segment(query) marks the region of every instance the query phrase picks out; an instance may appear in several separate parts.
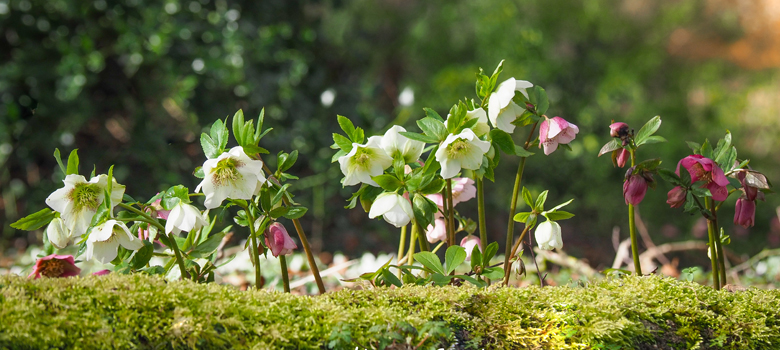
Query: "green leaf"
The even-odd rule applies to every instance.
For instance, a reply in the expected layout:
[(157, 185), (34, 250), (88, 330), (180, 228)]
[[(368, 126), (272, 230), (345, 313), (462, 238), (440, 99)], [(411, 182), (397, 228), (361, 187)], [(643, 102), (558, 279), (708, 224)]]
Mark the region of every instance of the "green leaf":
[(432, 271), (432, 272), (437, 273), (443, 275), (447, 275), (444, 271), (443, 267), (437, 255), (426, 251), (418, 252), (413, 255), (415, 260), (420, 262), (424, 266)]
[(298, 152), (297, 150), (293, 150), (286, 158), (281, 166), (278, 168), (283, 172), (291, 168), (296, 162), (298, 158)]
[(489, 267), (484, 269), (481, 275), (486, 278), (493, 280), (503, 279), (504, 275), (504, 269), (500, 267)]
[(283, 216), (287, 213), (289, 209), (286, 207), (277, 207), (279, 208), (272, 209), (270, 212), (270, 216), (275, 219), (279, 219), (278, 218)]
[(598, 154), (598, 156), (617, 150), (622, 149), (622, 145), (620, 140), (616, 138), (613, 138), (610, 142), (606, 143), (601, 149)]
[(164, 193), (161, 200), (161, 204), (165, 210), (171, 210), (180, 202), (187, 204), (192, 202), (189, 198), (189, 193), (188, 188), (181, 185), (171, 186), (168, 190), (167, 189)]
[(568, 219), (576, 215), (573, 214), (565, 211), (555, 211), (553, 212), (548, 212), (544, 215), (551, 221), (556, 221)]
[(515, 145), (514, 152), (515, 150), (514, 154), (520, 157), (524, 157), (522, 158), (528, 157), (534, 154), (533, 152), (530, 152), (521, 146)]
[(211, 255), (218, 247), (225, 235), (223, 231), (210, 236), (207, 240), (206, 240), (199, 244), (189, 252), (188, 256), (195, 258), (205, 258)]
[(340, 134), (334, 133), (332, 135), (334, 141), (338, 147), (346, 152), (350, 152), (353, 147), (353, 143), (346, 137)]
[(439, 178), (435, 178), (424, 187), (419, 190), (422, 194), (428, 194), (441, 193), (446, 184), (446, 183), (443, 179)]
[(146, 266), (149, 262), (153, 255), (154, 251), (154, 247), (152, 243), (142, 239), (143, 247), (137, 250), (131, 261), (131, 266), (137, 270), (142, 268)]
[(256, 145), (250, 144), (248, 144), (243, 147), (243, 150), (246, 155), (250, 157), (254, 156), (256, 154), (269, 154), (270, 152), (266, 149), (262, 147)]
[(544, 205), (545, 202), (547, 198), (548, 192), (549, 191), (545, 190), (538, 196), (533, 207), (533, 209), (539, 212), (543, 211)]
[(331, 159), (331, 163), (338, 161), (338, 159), (348, 154), (349, 153), (343, 150), (339, 150), (338, 152), (333, 155)]
[(532, 214), (531, 212), (519, 212), (521, 213), (517, 213), (513, 218), (514, 221), (517, 222), (525, 223)]
[(644, 144), (650, 144), (667, 142), (667, 141), (664, 137), (655, 135), (657, 136), (650, 136), (645, 139), (644, 139), (642, 143), (637, 143), (637, 146), (640, 146)]
[(67, 174), (67, 170), (62, 161), (60, 152), (61, 151), (57, 148), (56, 147), (53, 155), (55, 159), (59, 166), (59, 167), (63, 174)]
[(534, 202), (531, 194), (529, 190), (524, 186), (522, 189), (522, 197), (524, 201), (528, 206), (529, 208), (533, 209), (534, 207)]
[(513, 141), (509, 134), (499, 129), (494, 129), (490, 131), (490, 137), (494, 145), (501, 149), (504, 153), (513, 155), (516, 154), (515, 149), (516, 146)]
[(48, 208), (46, 208), (20, 219), (9, 226), (16, 229), (29, 231), (36, 230), (48, 224), (55, 218), (57, 214), (53, 211)]
[(271, 201), (271, 206), (274, 206), (281, 201), (283, 197), (286, 192), (287, 188), (289, 188), (290, 184), (286, 184), (277, 190), (277, 191)]
[(695, 142), (687, 141), (686, 140), (686, 144), (687, 144), (694, 154), (700, 154), (701, 152), (701, 145)]
[(70, 154), (68, 158), (67, 165), (66, 175), (77, 174), (80, 172), (78, 170), (79, 166), (79, 158), (77, 152), (78, 149), (73, 149)]
[(473, 249), (472, 247), (470, 266), (471, 266), (471, 270), (474, 271), (476, 266), (482, 266), (483, 262), (482, 253), (478, 245), (474, 245)]
[(283, 215), (285, 218), (293, 220), (293, 219), (297, 219), (301, 217), (306, 213), (308, 209), (306, 207), (300, 206), (290, 206), (292, 207), (288, 207), (288, 209), (287, 213)]
[(402, 186), (402, 182), (397, 178), (393, 175), (389, 174), (380, 175), (371, 177), (377, 184), (385, 190), (389, 192), (393, 192)]
[(654, 159), (652, 159), (643, 161), (636, 165), (635, 169), (633, 173), (636, 174), (640, 173), (642, 170), (653, 171), (660, 165), (662, 161), (658, 158)]
[(444, 124), (440, 121), (434, 118), (430, 117), (426, 117), (417, 121), (418, 127), (428, 136), (435, 138), (438, 142), (444, 140), (448, 134), (447, 129)]
[(401, 280), (387, 269), (383, 269), (382, 272), (382, 277), (384, 281), (393, 285), (399, 288), (403, 286), (403, 284)]
[(530, 98), (530, 102), (536, 106), (536, 115), (541, 116), (546, 112), (549, 107), (549, 101), (546, 92), (542, 87), (536, 85), (531, 88), (527, 90)]
[(445, 253), (445, 262), (447, 275), (451, 273), (466, 260), (467, 254), (464, 248), (456, 245), (448, 247)]
[(426, 143), (438, 143), (441, 141), (437, 138), (432, 136), (429, 136), (412, 132), (400, 132), (400, 134), (412, 140), (420, 141)]
[(213, 141), (219, 152), (225, 150), (228, 140), (229, 134), (227, 129), (221, 119), (217, 119), (212, 126), (210, 130), (210, 135)]
[(435, 119), (443, 123), (446, 121), (434, 110), (426, 107), (427, 108), (423, 108), (424, 111), (426, 115), (426, 117), (430, 117)]
[(260, 140), (271, 128), (270, 128), (264, 132), (262, 130), (263, 125), (264, 121), (264, 108), (262, 108), (260, 113), (258, 117), (258, 122), (254, 135), (254, 144), (257, 144)]
[(658, 173), (661, 178), (670, 183), (677, 186), (681, 186), (682, 182), (680, 178), (675, 172), (668, 169), (663, 168), (659, 168), (661, 169), (658, 169)]
[(456, 277), (454, 276), (450, 276), (442, 274), (436, 273), (431, 275), (431, 279), (434, 283), (434, 285), (439, 286), (443, 286), (448, 284), (452, 278)]
[(242, 146), (247, 143), (245, 137), (243, 128), (245, 127), (243, 110), (239, 109), (234, 115), (232, 121), (232, 129), (233, 135), (239, 145)]
[(412, 203), (413, 211), (415, 218), (420, 226), (424, 229), (434, 221), (434, 214), (438, 211), (438, 207), (431, 200), (424, 196), (419, 193), (415, 193)]
[(655, 116), (648, 121), (637, 133), (634, 139), (635, 144), (638, 146), (645, 143), (647, 138), (654, 134), (659, 128), (662, 122), (660, 116)]
[[(344, 132), (350, 139), (354, 141), (355, 139), (355, 133), (356, 129), (354, 125), (351, 121), (351, 120), (343, 116), (339, 115), (337, 115), (338, 124)], [(362, 143), (362, 139), (361, 141), (355, 141), (358, 143)]]
[(205, 178), (205, 174), (202, 167), (201, 166), (197, 166), (193, 172), (193, 176), (194, 176), (201, 179)]
[(485, 251), (483, 257), (483, 267), (489, 265), (491, 259), (494, 257), (498, 250), (499, 246), (497, 242), (491, 242), (485, 249)]
[(203, 150), (208, 159), (213, 159), (219, 157), (218, 148), (213, 139), (206, 133), (202, 133), (200, 141)]
[(701, 147), (700, 154), (705, 157), (708, 158), (712, 159), (713, 157), (713, 150), (711, 145), (708, 139), (705, 139), (705, 141), (702, 145)]

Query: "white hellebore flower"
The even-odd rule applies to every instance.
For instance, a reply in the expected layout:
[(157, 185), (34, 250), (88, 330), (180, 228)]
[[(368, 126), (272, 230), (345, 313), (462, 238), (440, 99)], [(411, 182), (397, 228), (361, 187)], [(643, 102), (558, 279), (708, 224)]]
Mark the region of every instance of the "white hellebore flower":
[(490, 95), (488, 103), (488, 117), (493, 126), (502, 130), (508, 133), (512, 133), (516, 125), (510, 124), (526, 110), (512, 101), (516, 91), (520, 91), (526, 98), (530, 98), (526, 89), (533, 87), (532, 83), (522, 80), (517, 80), (510, 78), (498, 85), (495, 92)]
[(399, 133), (407, 130), (399, 125), (394, 125), (383, 136), (380, 143), (382, 148), (390, 158), (394, 158), (399, 153), (404, 159), (405, 163), (410, 163), (419, 159), (425, 145), (423, 142), (409, 139)]
[(54, 218), (47, 227), (45, 231), (47, 235), (48, 240), (58, 249), (62, 249), (66, 247), (70, 244), (71, 237), (70, 232), (66, 226), (61, 218)]
[[(56, 211), (60, 213), (66, 227), (70, 233), (70, 237), (83, 235), (90, 225), (91, 221), (97, 210), (104, 199), (104, 194), (107, 187), (108, 176), (104, 174), (93, 177), (88, 183), (82, 175), (71, 174), (66, 176), (63, 181), (65, 186), (55, 191), (45, 200), (46, 204)], [(121, 202), (126, 186), (118, 184), (114, 178), (112, 182), (111, 201), (112, 208)]]
[(392, 165), (393, 160), (381, 147), (382, 136), (373, 136), (368, 138), (367, 142), (364, 146), (353, 142), (353, 148), (348, 154), (339, 158), (340, 167), (345, 177), (343, 180), (343, 186), (348, 186), (355, 185), (362, 182), (375, 187), (379, 187), (377, 183), (371, 179), (371, 176), (377, 176), (383, 174), (384, 170)]
[(488, 118), (486, 113), (484, 109), (480, 107), (474, 110), (467, 111), (465, 121), (469, 121), (473, 119), (477, 119), (478, 121), (476, 125), (472, 129), (477, 136), (480, 137), (486, 134), (490, 131), (490, 127), (488, 124)]
[(442, 165), (441, 174), (444, 179), (450, 179), (457, 175), (461, 169), (478, 170), (482, 164), (483, 156), (490, 148), (490, 143), (479, 139), (471, 129), (466, 128), (459, 135), (450, 134), (441, 144), (435, 154), (436, 160)]
[(222, 154), (217, 159), (209, 159), (205, 161), (202, 168), (205, 175), (204, 180), (196, 187), (195, 192), (202, 190), (205, 195), (205, 200), (204, 204), (207, 209), (217, 208), (227, 198), (249, 200), (255, 194), (257, 187), (265, 183), (266, 179), (262, 170), (264, 162), (249, 158), (244, 152), (242, 147), (237, 146)]
[(208, 224), (207, 220), (201, 212), (195, 207), (191, 205), (180, 202), (169, 212), (165, 227), (165, 232), (170, 233), (177, 234), (183, 231), (189, 232), (193, 230), (196, 230)]
[(132, 235), (124, 223), (114, 220), (109, 220), (104, 223), (93, 228), (87, 240), (86, 259), (90, 259), (94, 258), (103, 264), (107, 264), (116, 258), (118, 245), (120, 245), (129, 250), (137, 250), (143, 247), (142, 241)]
[(561, 227), (557, 222), (548, 220), (539, 224), (536, 229), (535, 237), (540, 249), (547, 250), (552, 250), (553, 248), (562, 249), (563, 246), (561, 234)]
[(403, 196), (393, 192), (384, 192), (377, 197), (370, 208), (369, 214), (369, 218), (375, 218), (378, 216), (382, 215), (385, 220), (396, 227), (402, 227), (408, 224), (414, 214), (412, 208), (411, 203), (405, 198)]

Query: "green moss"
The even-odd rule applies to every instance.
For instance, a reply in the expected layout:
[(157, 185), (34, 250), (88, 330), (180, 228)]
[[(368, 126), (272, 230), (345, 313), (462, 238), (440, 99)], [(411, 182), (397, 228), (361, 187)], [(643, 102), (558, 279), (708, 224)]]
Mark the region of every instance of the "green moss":
[(583, 287), (505, 288), (478, 289), (471, 287), (406, 287), (398, 289), (343, 290), (320, 296), (297, 296), (269, 291), (239, 291), (227, 286), (181, 282), (168, 283), (161, 279), (143, 275), (110, 275), (99, 277), (31, 280), (13, 276), (0, 276), (0, 348), (118, 348), (278, 348), (313, 349), (369, 347), (384, 348), (396, 343), (407, 343), (424, 348), (448, 347), (455, 342), (465, 348), (639, 348), (646, 346), (681, 349), (714, 347), (736, 349), (780, 347), (780, 304), (777, 291), (751, 290), (735, 293), (659, 277), (634, 277), (610, 278)]

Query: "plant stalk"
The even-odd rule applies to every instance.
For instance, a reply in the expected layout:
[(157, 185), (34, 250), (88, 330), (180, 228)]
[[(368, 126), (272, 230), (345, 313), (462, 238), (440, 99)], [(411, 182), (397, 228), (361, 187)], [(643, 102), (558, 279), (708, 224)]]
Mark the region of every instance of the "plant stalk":
[(486, 248), (488, 243), (487, 243), (486, 220), (485, 212), (484, 191), (484, 178), (479, 178), (479, 176), (476, 180), (477, 187), (478, 209), (478, 217), (479, 229), (480, 241), (481, 247)]
[[(716, 239), (715, 227), (714, 222), (708, 218), (707, 221), (708, 236), (709, 250), (712, 269), (713, 286), (717, 290), (721, 290), (720, 274), (719, 270), (718, 253), (716, 243), (717, 237)], [(707, 209), (711, 208), (711, 198), (705, 198), (705, 205)]]
[[(397, 264), (400, 265), (402, 264), (400, 263), (404, 253), (407, 233), (407, 229), (408, 225), (404, 225), (401, 229), (397, 259)], [(402, 274), (402, 270), (398, 268), (398, 277), (400, 278)]]
[(415, 243), (417, 239), (418, 232), (417, 225), (412, 225), (411, 232), (409, 240), (409, 246), (407, 256), (407, 265), (413, 265), (414, 261)]
[[(172, 233), (167, 235), (168, 238), (171, 244), (171, 249), (173, 250), (176, 257), (176, 262), (180, 268), (181, 274), (181, 280), (189, 276), (184, 263), (183, 257), (173, 234)], [(143, 217), (147, 223), (154, 225), (159, 231), (165, 233), (165, 227), (160, 224), (159, 221), (153, 218), (146, 213), (130, 205), (123, 203), (117, 204), (122, 208), (130, 211)]]
[(448, 209), (447, 216), (447, 223), (448, 221), (447, 230), (448, 246), (453, 246), (456, 244), (455, 241), (454, 212), (454, 205), (452, 197), (452, 179), (446, 179), (446, 184), (445, 193), (447, 204)]
[(280, 263), (283, 282), (284, 292), (289, 293), (290, 293), (290, 287), (286, 257), (285, 255), (280, 255), (279, 258)]
[(719, 270), (719, 280), (722, 287), (726, 285), (727, 281), (725, 263), (725, 256), (723, 250), (722, 243), (720, 237), (720, 228), (718, 222), (717, 212), (722, 202), (717, 205), (713, 198), (709, 198), (710, 202), (710, 206), (713, 219), (712, 220), (714, 232), (715, 240), (715, 245), (717, 253), (718, 258)]
[(254, 233), (254, 221), (252, 221), (249, 226), (250, 226), (250, 235), (251, 239), (250, 246), (250, 254), (252, 255), (255, 265), (255, 288), (258, 289), (261, 287), (262, 277), (260, 265), (259, 254), (259, 248), (257, 238)]
[[(641, 263), (640, 262), (638, 248), (638, 243), (636, 230), (634, 208), (633, 204), (628, 203), (629, 228), (631, 243), (631, 249), (635, 272), (636, 275), (642, 275)], [(631, 166), (633, 167), (635, 164), (635, 151), (633, 148), (630, 150)]]
[(514, 257), (517, 251), (525, 236), (528, 232), (531, 226), (526, 225), (519, 238), (512, 248), (510, 255), (510, 258), (507, 265), (504, 265), (505, 271), (503, 282), (504, 286), (507, 286), (511, 275), (512, 257)]
[(429, 241), (428, 243), (427, 238), (427, 237), (417, 221), (416, 220), (412, 220), (412, 225), (417, 229), (418, 235), (418, 240), (420, 247), (420, 251), (430, 251)]

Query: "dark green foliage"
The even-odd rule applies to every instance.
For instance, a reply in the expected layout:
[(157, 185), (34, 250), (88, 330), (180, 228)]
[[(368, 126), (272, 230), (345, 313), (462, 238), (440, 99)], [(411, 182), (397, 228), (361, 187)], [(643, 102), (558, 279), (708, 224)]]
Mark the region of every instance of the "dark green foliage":
[(6, 347), (50, 348), (238, 348), (343, 349), (356, 347), (382, 348), (394, 343), (420, 345), (423, 349), (447, 347), (456, 342), (467, 348), (513, 349), (518, 348), (637, 348), (641, 346), (682, 349), (710, 347), (732, 349), (771, 348), (780, 342), (779, 292), (753, 289), (735, 292), (719, 291), (698, 284), (657, 277), (615, 277), (584, 286), (477, 289), (469, 286), (382, 288), (363, 290), (342, 290), (315, 297), (264, 291), (242, 291), (215, 284), (197, 284), (187, 281), (167, 283), (160, 278), (143, 275), (111, 275), (99, 277), (31, 280), (13, 276), (0, 277), (0, 343)]

